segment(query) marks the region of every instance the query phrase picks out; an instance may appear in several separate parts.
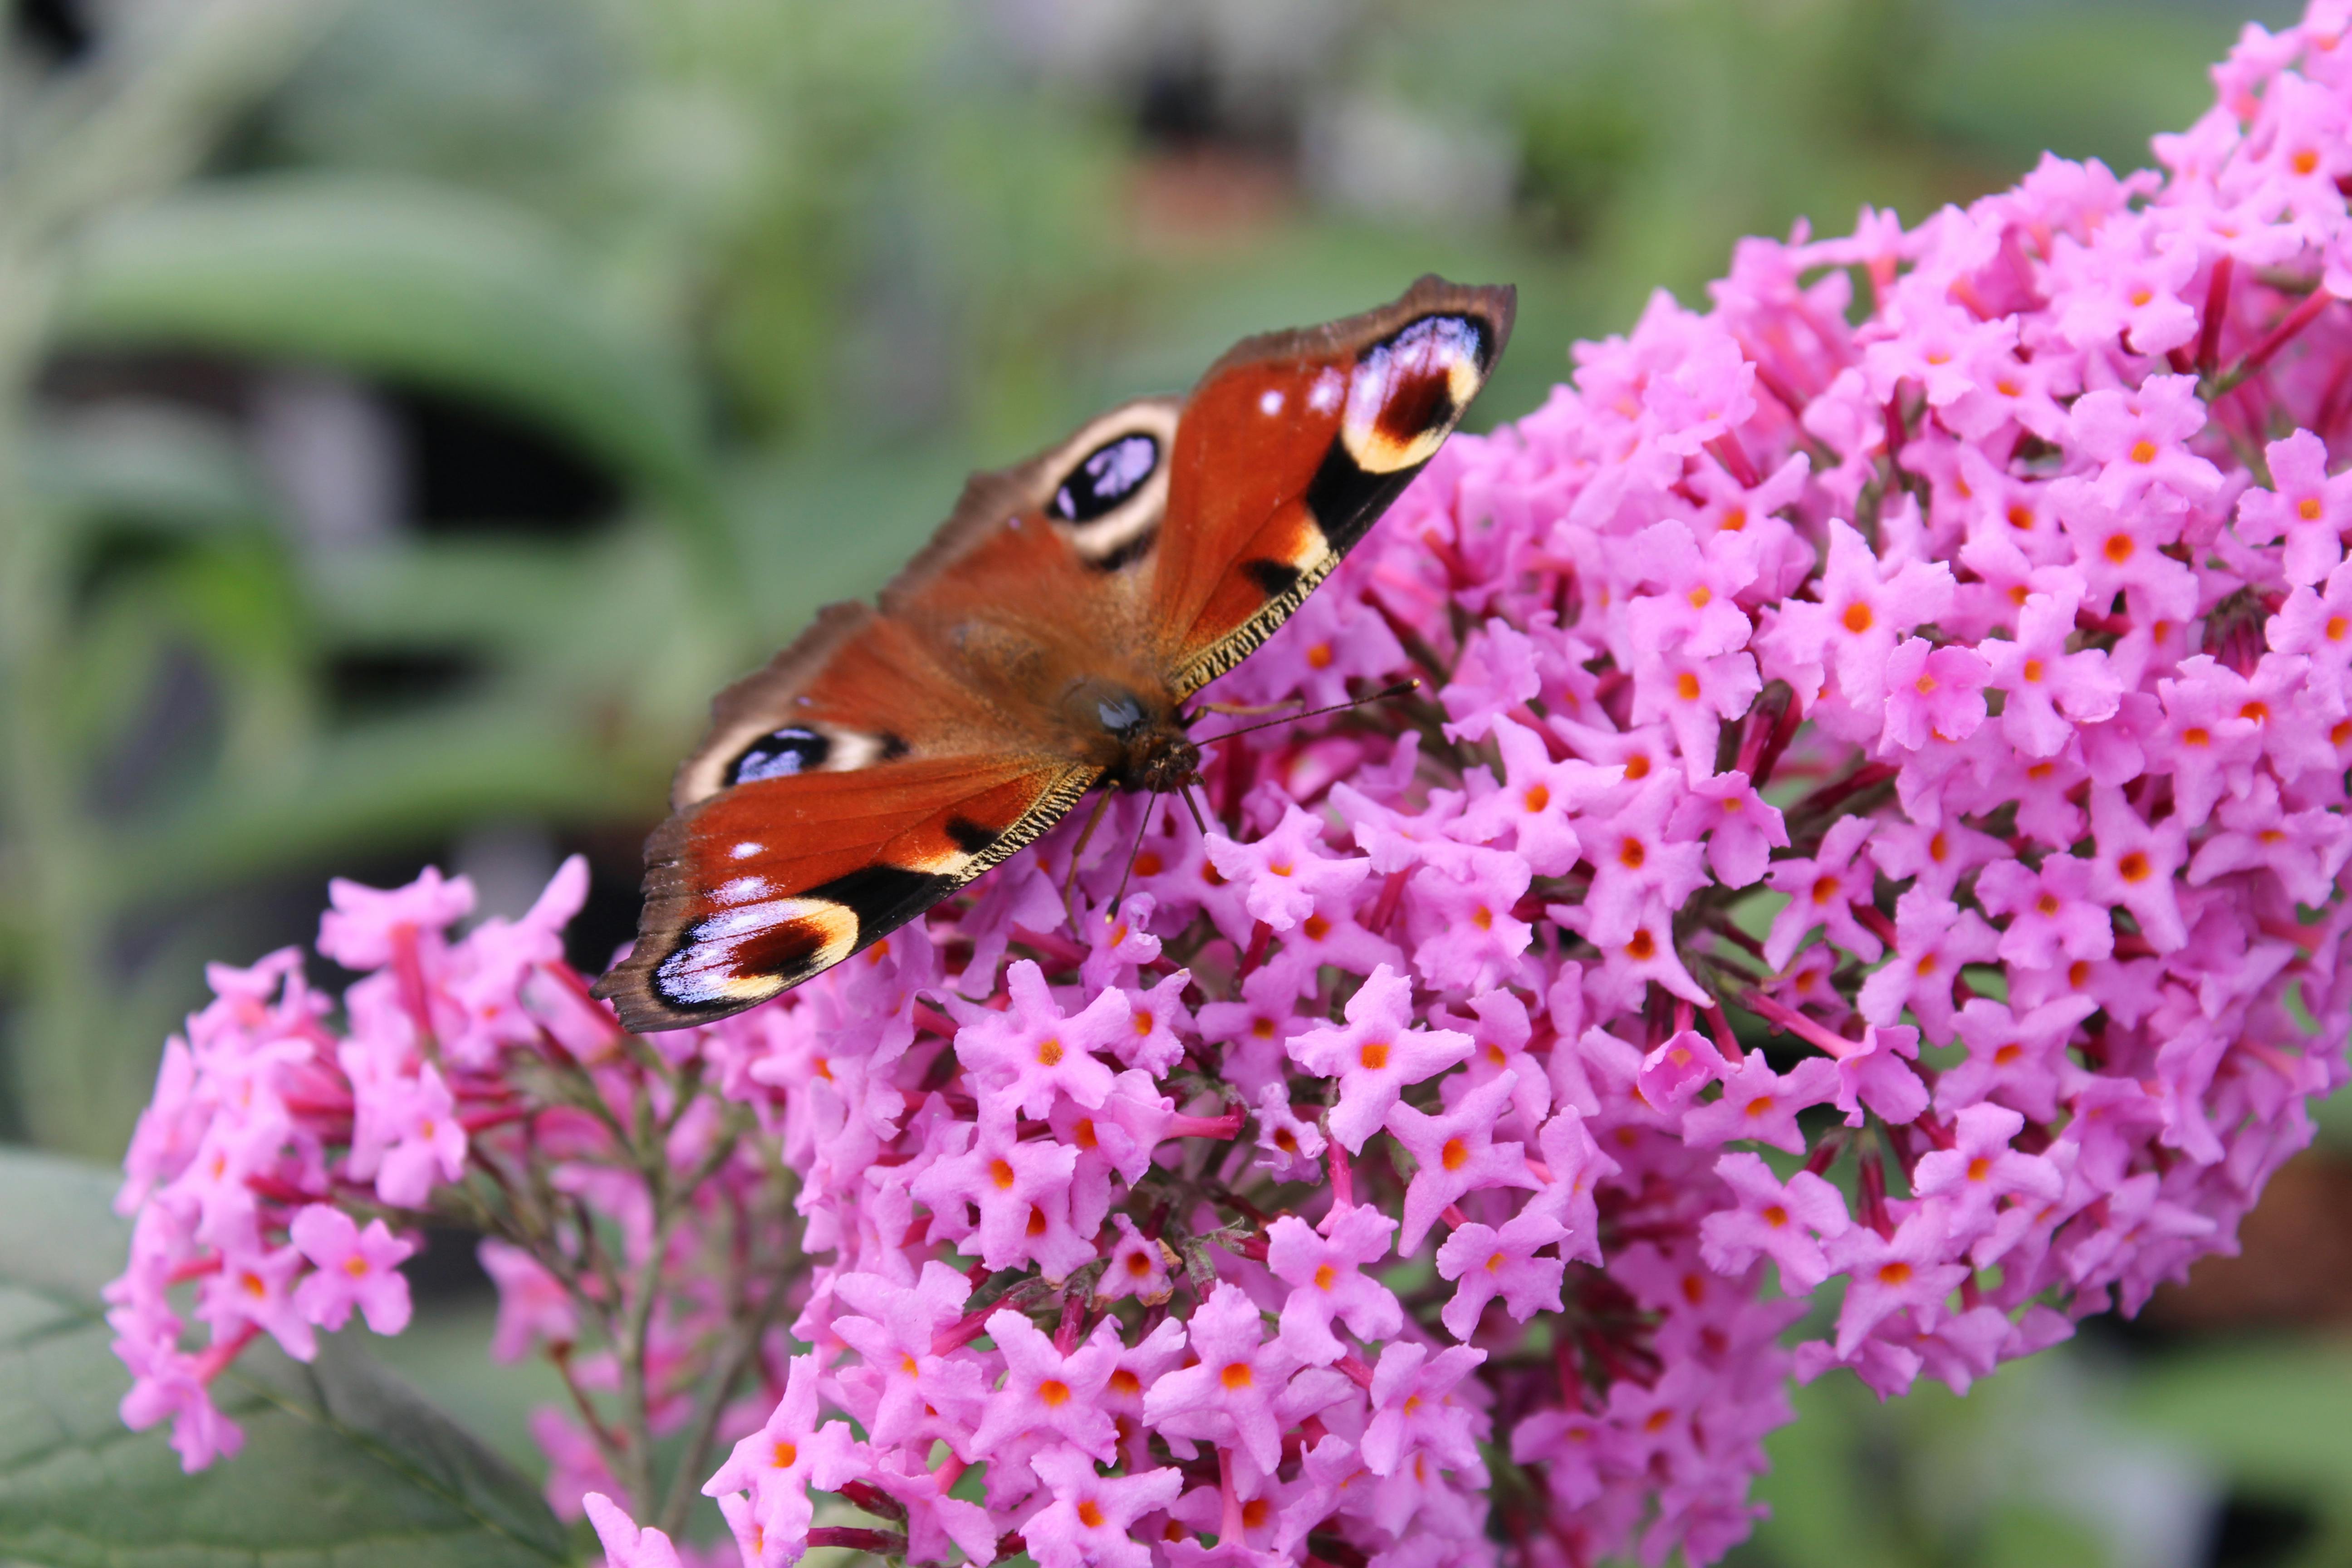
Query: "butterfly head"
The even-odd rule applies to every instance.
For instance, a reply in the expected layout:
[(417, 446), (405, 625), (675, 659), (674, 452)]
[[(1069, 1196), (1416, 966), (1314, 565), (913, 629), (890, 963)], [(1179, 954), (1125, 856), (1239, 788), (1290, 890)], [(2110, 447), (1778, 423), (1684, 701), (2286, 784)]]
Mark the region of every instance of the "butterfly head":
[(1078, 682), (1066, 695), (1064, 707), (1078, 730), (1093, 736), (1093, 749), (1108, 781), (1125, 791), (1177, 792), (1197, 776), (1202, 753), (1187, 734), (1176, 703), (1164, 693), (1154, 698), (1111, 680), (1090, 679)]

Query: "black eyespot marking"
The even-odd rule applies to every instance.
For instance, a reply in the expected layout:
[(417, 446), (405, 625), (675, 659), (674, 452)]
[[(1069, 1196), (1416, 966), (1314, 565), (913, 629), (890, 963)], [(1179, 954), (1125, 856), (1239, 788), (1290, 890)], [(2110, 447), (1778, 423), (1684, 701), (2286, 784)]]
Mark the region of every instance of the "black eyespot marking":
[(1271, 598), (1280, 597), (1295, 585), (1302, 574), (1299, 569), (1288, 563), (1268, 559), (1257, 559), (1245, 563), (1243, 569), (1254, 583)]
[(951, 816), (946, 825), (945, 830), (950, 840), (965, 855), (979, 855), (992, 846), (999, 837), (997, 833), (966, 817)]
[(1150, 435), (1136, 433), (1113, 438), (1085, 457), (1062, 482), (1046, 508), (1047, 514), (1061, 521), (1082, 523), (1102, 516), (1121, 503), (1150, 478), (1159, 465), (1160, 444)]
[(908, 755), (911, 748), (904, 739), (894, 732), (881, 731), (877, 738), (878, 744), (880, 760), (886, 762), (897, 761)]
[(813, 730), (788, 726), (758, 740), (736, 759), (728, 772), (728, 784), (734, 784), (797, 774), (822, 767), (832, 751), (829, 738)]

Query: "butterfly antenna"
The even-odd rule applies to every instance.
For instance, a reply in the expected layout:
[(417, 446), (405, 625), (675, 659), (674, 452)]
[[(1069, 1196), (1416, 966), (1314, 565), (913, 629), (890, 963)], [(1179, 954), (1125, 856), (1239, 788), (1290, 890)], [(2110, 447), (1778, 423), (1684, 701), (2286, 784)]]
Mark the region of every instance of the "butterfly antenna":
[(1097, 803), (1088, 817), (1072, 851), (1070, 866), (1061, 890), (1066, 923), (1074, 935), (1079, 934), (1072, 900), (1074, 886), (1084, 850), (1107, 810), (1111, 798), (1112, 789), (1106, 784), (1097, 799)]
[(1119, 883), (1108, 912), (1115, 917), (1123, 902), (1140, 848), (1160, 800), (1160, 795), (1156, 792), (1149, 797)]
[(1194, 743), (1202, 745), (1313, 717), (1363, 706), (1408, 694), (1420, 687), (1420, 680), (1409, 679), (1369, 695), (1227, 731), (1214, 735), (1194, 738)]

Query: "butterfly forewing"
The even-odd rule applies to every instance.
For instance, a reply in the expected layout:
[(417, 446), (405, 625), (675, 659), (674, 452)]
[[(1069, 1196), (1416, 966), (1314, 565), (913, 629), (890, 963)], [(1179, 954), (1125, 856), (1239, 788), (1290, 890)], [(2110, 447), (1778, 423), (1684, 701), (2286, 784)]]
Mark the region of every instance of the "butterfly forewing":
[(1516, 300), (1511, 288), (1466, 288), (1425, 277), (1394, 304), (1344, 321), (1244, 342), (1211, 368), (1186, 405), (1171, 473), (1168, 514), (1155, 574), (1153, 610), (1178, 690), (1194, 690), (1254, 649), (1338, 563), (1439, 448), (1485, 381), (1508, 338)]

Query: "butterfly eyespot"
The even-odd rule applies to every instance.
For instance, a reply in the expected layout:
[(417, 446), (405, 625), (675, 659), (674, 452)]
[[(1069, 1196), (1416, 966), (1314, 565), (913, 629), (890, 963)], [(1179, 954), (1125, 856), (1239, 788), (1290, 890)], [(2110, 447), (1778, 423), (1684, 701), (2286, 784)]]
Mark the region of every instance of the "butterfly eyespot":
[(905, 739), (887, 731), (866, 734), (823, 723), (787, 726), (759, 738), (740, 753), (728, 769), (725, 783), (735, 785), (818, 772), (851, 772), (906, 757), (911, 750)]
[(741, 752), (729, 769), (728, 783), (733, 784), (816, 771), (825, 766), (833, 749), (829, 737), (813, 729), (795, 726), (781, 729), (761, 738)]
[(1149, 479), (1159, 464), (1160, 444), (1151, 435), (1137, 432), (1119, 436), (1095, 448), (1065, 478), (1046, 508), (1048, 515), (1065, 522), (1084, 523), (1103, 516), (1124, 501)]
[(861, 923), (856, 909), (824, 898), (801, 897), (740, 903), (702, 919), (688, 930), (685, 942), (655, 970), (654, 987), (664, 1001), (677, 1008), (702, 1008), (721, 1005), (742, 1005), (772, 995), (848, 955), (856, 945)]
[(1415, 321), (1362, 354), (1351, 376), (1340, 437), (1351, 457), (1366, 473), (1380, 475), (1418, 466), (1433, 454), (1483, 381), (1490, 340), (1486, 324), (1465, 316), (1433, 315)]

